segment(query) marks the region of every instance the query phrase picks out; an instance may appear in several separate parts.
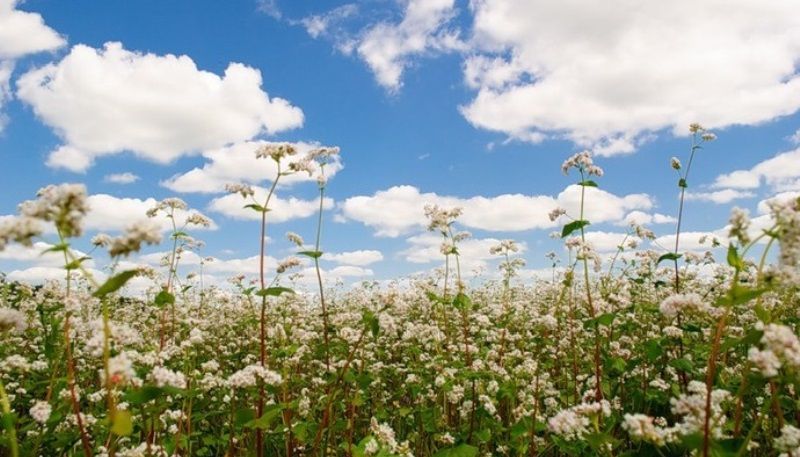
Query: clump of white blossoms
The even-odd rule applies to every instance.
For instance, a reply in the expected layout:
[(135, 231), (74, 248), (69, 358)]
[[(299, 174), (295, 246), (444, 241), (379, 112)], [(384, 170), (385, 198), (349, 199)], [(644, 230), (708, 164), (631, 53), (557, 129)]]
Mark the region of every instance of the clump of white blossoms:
[(0, 222), (0, 251), (4, 250), (7, 245), (13, 241), (24, 246), (32, 246), (32, 239), (42, 234), (42, 229), (39, 221), (31, 217), (13, 217), (8, 220)]
[(255, 386), (260, 378), (265, 384), (272, 385), (279, 385), (282, 381), (281, 375), (257, 364), (252, 364), (230, 375), (226, 382), (229, 387), (235, 389), (245, 388)]
[(699, 294), (693, 293), (682, 293), (680, 294), (674, 294), (664, 299), (660, 304), (659, 308), (662, 314), (669, 318), (673, 318), (680, 314), (694, 313), (699, 314), (706, 314), (712, 309), (703, 299)]
[(246, 199), (255, 195), (255, 191), (251, 186), (244, 184), (225, 184), (225, 190), (230, 193), (235, 194), (239, 194)]
[(13, 333), (23, 333), (27, 327), (26, 318), (25, 314), (15, 309), (7, 308), (0, 308), (0, 333), (10, 332)]
[(654, 418), (643, 414), (625, 414), (622, 425), (632, 438), (661, 446), (665, 445), (669, 436), (663, 428), (656, 426)]
[(750, 241), (748, 230), (750, 226), (750, 220), (747, 211), (737, 207), (735, 207), (731, 210), (730, 225), (728, 237), (737, 239), (742, 246), (747, 245)]
[(160, 366), (155, 366), (150, 374), (151, 379), (157, 387), (173, 387), (182, 389), (186, 388), (186, 379), (184, 374), (170, 370), (170, 369)]
[[(705, 383), (698, 381), (690, 381), (687, 387), (688, 392), (670, 400), (672, 413), (682, 418), (674, 425), (668, 427), (663, 418), (653, 418), (640, 414), (624, 414), (623, 427), (633, 438), (660, 446), (677, 441), (683, 437), (703, 432), (705, 423), (705, 411), (707, 395)], [(726, 417), (723, 405), (732, 398), (730, 392), (720, 389), (714, 389), (711, 393), (711, 402), (709, 428), (711, 435), (716, 439), (724, 438), (724, 428)]]
[(773, 377), (777, 375), (779, 370), (784, 366), (793, 370), (800, 370), (800, 340), (790, 327), (779, 324), (769, 324), (763, 327), (763, 335), (760, 342), (764, 349), (750, 348), (748, 354), (748, 359), (759, 372), (765, 377)]
[(60, 235), (69, 238), (82, 235), (81, 219), (89, 212), (86, 187), (81, 184), (63, 184), (59, 185), (50, 185), (41, 189), (37, 193), (37, 199), (24, 202), (19, 206), (19, 212), (23, 216), (54, 223)]
[(40, 424), (45, 424), (51, 416), (52, 410), (52, 406), (48, 402), (44, 401), (36, 401), (29, 411), (30, 414), (33, 419)]
[(276, 271), (279, 275), (291, 269), (298, 267), (302, 265), (302, 261), (298, 258), (293, 256), (290, 256), (280, 261), (277, 266)]
[(157, 244), (161, 242), (161, 228), (156, 224), (150, 221), (144, 220), (131, 224), (122, 235), (112, 239), (109, 248), (109, 256), (114, 257), (127, 256), (134, 252), (138, 252), (141, 248), (143, 244)]
[(599, 177), (603, 177), (604, 171), (600, 167), (594, 164), (590, 151), (583, 151), (573, 155), (563, 162), (561, 168), (562, 171), (566, 176), (571, 168), (575, 168), (589, 175), (594, 175)]
[(585, 403), (579, 404), (559, 412), (548, 420), (548, 427), (551, 432), (567, 440), (576, 440), (581, 439), (591, 431), (589, 427), (592, 423), (596, 423), (601, 417), (607, 417), (611, 415), (611, 405), (606, 399), (599, 402)]
[(773, 218), (776, 222), (780, 251), (778, 264), (785, 281), (789, 284), (800, 284), (800, 197), (786, 200), (778, 199), (770, 200), (768, 204)]
[(426, 205), (424, 208), (425, 216), (429, 219), (428, 230), (431, 231), (439, 231), (446, 235), (449, 231), (451, 226), (455, 221), (463, 213), (463, 209), (459, 207), (456, 207), (448, 209), (442, 208), (437, 205)]
[(800, 429), (790, 424), (785, 424), (781, 429), (781, 434), (775, 441), (775, 447), (782, 452), (779, 457), (796, 457), (800, 456)]

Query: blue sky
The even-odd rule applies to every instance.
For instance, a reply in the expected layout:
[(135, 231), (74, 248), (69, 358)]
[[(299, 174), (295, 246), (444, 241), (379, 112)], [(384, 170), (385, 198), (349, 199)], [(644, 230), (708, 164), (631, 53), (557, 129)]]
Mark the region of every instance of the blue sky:
[[(403, 0), (319, 1), (301, 0), (175, 1), (0, 0), (0, 110), (5, 120), (0, 136), (1, 170), (0, 214), (14, 214), (18, 202), (32, 197), (44, 184), (84, 182), (98, 207), (87, 233), (116, 232), (139, 217), (149, 198), (180, 197), (214, 220), (217, 229), (195, 233), (208, 244), (199, 254), (218, 258), (218, 280), (237, 272), (236, 261), (256, 254), (257, 222), (239, 218), (236, 208), (221, 190), (221, 181), (267, 184), (271, 175), (256, 183), (244, 151), (260, 140), (340, 146), (343, 167), (329, 182), (332, 205), (325, 215), (323, 250), (334, 254), (368, 250), (324, 262), (331, 276), (347, 282), (395, 277), (438, 267), (438, 241), (425, 233), (421, 209), (426, 202), (466, 207), (462, 227), (474, 235), (462, 253), (469, 268), (485, 267), (488, 275), (495, 274), (496, 265), (484, 250), (497, 239), (512, 238), (525, 243), (529, 272), (548, 266), (543, 256), (552, 249), (564, 253), (547, 235), (564, 222), (550, 223), (546, 213), (557, 206), (569, 206), (569, 186), (576, 178), (560, 174), (560, 162), (579, 150), (590, 149), (607, 174), (599, 180), (603, 193), (592, 200), (599, 248), (613, 249), (633, 212), (659, 235), (672, 234), (677, 206), (676, 174), (669, 167), (670, 157), (688, 158), (688, 122), (700, 122), (719, 136), (698, 155), (691, 175), (686, 230), (722, 235), (731, 206), (740, 206), (759, 216), (759, 201), (800, 190), (800, 74), (800, 8), (792, 1), (776, 1), (770, 10), (751, 0), (728, 3), (723, 12), (711, 1), (645, 5), (616, 1), (617, 9), (576, 0), (561, 4), (526, 0)], [(271, 255), (279, 259), (292, 251), (282, 234), (292, 230), (311, 240), (315, 222), (302, 203), (287, 206), (282, 222), (270, 225)], [(0, 268), (15, 277), (34, 280), (54, 274), (52, 263), (18, 249), (0, 254)], [(279, 197), (313, 201), (317, 190), (311, 181), (280, 188)], [(109, 174), (133, 173), (137, 181), (126, 184), (109, 182)], [(194, 168), (199, 171), (190, 185), (175, 180)], [(224, 174), (215, 174), (215, 161), (227, 163)], [(88, 238), (75, 245), (88, 250)]]

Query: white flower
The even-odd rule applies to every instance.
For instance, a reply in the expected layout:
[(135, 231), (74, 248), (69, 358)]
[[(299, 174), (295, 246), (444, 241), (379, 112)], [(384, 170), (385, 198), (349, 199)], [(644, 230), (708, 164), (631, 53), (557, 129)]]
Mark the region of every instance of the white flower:
[(29, 412), (32, 418), (37, 422), (41, 424), (45, 424), (49, 418), (52, 412), (52, 406), (48, 402), (44, 401), (38, 401), (30, 408)]
[(6, 308), (0, 308), (0, 333), (8, 331), (16, 333), (23, 333), (27, 327), (26, 318), (24, 314), (16, 309)]
[(109, 254), (113, 257), (126, 256), (141, 249), (142, 244), (157, 244), (161, 242), (161, 233), (158, 225), (148, 221), (144, 220), (135, 223), (129, 226), (124, 234), (112, 240), (109, 250)]

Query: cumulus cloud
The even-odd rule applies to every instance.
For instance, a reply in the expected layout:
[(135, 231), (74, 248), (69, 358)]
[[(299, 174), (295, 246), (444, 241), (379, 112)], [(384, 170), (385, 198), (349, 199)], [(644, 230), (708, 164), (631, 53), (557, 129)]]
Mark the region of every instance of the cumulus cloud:
[[(208, 160), (202, 167), (197, 167), (184, 173), (173, 176), (161, 184), (175, 192), (223, 193), (225, 184), (238, 183), (258, 184), (274, 178), (277, 174), (277, 166), (274, 160), (268, 159), (256, 159), (255, 152), (258, 148), (269, 143), (264, 141), (246, 141), (219, 148), (204, 151), (202, 156)], [(284, 184), (312, 181), (316, 179), (304, 172), (281, 177), (279, 183)], [(330, 178), (343, 168), (339, 156), (333, 156), (333, 162), (325, 166), (325, 175)], [(301, 155), (320, 145), (311, 143), (299, 142), (293, 144)], [(282, 171), (287, 171), (285, 162)]]
[[(267, 218), (269, 222), (276, 223), (284, 222), (289, 220), (308, 217), (315, 214), (319, 211), (319, 201), (299, 199), (295, 197), (283, 198), (273, 195), (269, 204), (269, 212)], [(260, 220), (261, 213), (244, 206), (252, 202), (246, 201), (238, 194), (230, 194), (212, 200), (208, 206), (210, 210), (236, 219), (253, 220)], [(260, 187), (254, 187), (256, 201), (266, 201), (267, 189)], [(330, 209), (334, 207), (334, 201), (326, 197), (323, 202), (324, 209)]]
[(357, 251), (352, 251), (337, 253), (327, 253), (323, 254), (322, 259), (334, 262), (340, 264), (344, 264), (356, 266), (366, 266), (383, 260), (383, 255), (380, 251), (374, 250), (355, 250)]
[(124, 172), (122, 173), (118, 173), (106, 175), (103, 179), (106, 182), (120, 184), (130, 184), (136, 182), (141, 178), (139, 176), (130, 172)]
[[(579, 212), (580, 200), (580, 186), (570, 185), (556, 197), (537, 195), (505, 194), (493, 197), (478, 196), (467, 198), (438, 195), (434, 193), (421, 193), (415, 186), (393, 186), (369, 196), (357, 196), (346, 199), (340, 206), (342, 216), (346, 219), (355, 220), (375, 229), (377, 236), (395, 237), (426, 226), (427, 222), (424, 213), (424, 205), (437, 204), (444, 207), (461, 207), (465, 210), (458, 223), (464, 227), (492, 231), (520, 231), (554, 227), (558, 224), (549, 220), (549, 212), (558, 207), (563, 207), (576, 216)], [(595, 223), (620, 220), (628, 211), (636, 209), (651, 209), (653, 202), (647, 194), (633, 194), (620, 197), (596, 188), (586, 188), (586, 198), (591, 204), (587, 206), (585, 217)]]
[[(18, 0), (0, 0), (0, 110), (11, 95), (10, 82), (16, 60), (31, 54), (58, 49), (65, 44), (65, 40), (55, 31), (46, 25), (41, 15), (16, 9)], [(0, 132), (5, 125), (7, 120), (4, 114), (0, 111)]]
[(623, 242), (632, 241), (641, 242), (640, 238), (634, 236), (630, 236), (626, 233), (618, 232), (590, 231), (585, 234), (586, 241), (590, 243), (597, 252), (604, 253), (617, 251), (619, 246), (623, 244)]
[(458, 30), (449, 25), (456, 13), (455, 0), (407, 0), (402, 20), (398, 23), (381, 22), (368, 28), (354, 45), (356, 51), (372, 70), (379, 84), (391, 91), (398, 91), (402, 85), (402, 75), (411, 63), (411, 56), (461, 49), (465, 46), (460, 40)]
[[(443, 261), (445, 256), (439, 251), (443, 240), (441, 235), (434, 233), (425, 233), (410, 237), (406, 240), (410, 246), (400, 253), (409, 263), (426, 263)], [(498, 255), (489, 253), (489, 249), (499, 244), (501, 240), (493, 238), (470, 238), (458, 243), (458, 250), (465, 269), (479, 267), (485, 267), (487, 261), (501, 259)], [(527, 248), (526, 243), (518, 243), (519, 253), (524, 253)]]
[(775, 190), (785, 190), (800, 189), (800, 148), (778, 154), (757, 164), (749, 170), (739, 170), (718, 176), (712, 186), (718, 188), (753, 189), (760, 187), (763, 182), (770, 186)]
[(687, 192), (685, 195), (686, 200), (702, 201), (715, 203), (718, 204), (725, 204), (738, 199), (749, 198), (754, 196), (755, 194), (751, 192), (732, 189), (724, 189), (724, 190), (705, 192)]
[[(64, 256), (63, 252), (47, 252), (54, 246), (48, 243), (39, 241), (34, 243), (29, 247), (13, 243), (0, 252), (0, 260), (22, 262), (30, 262), (37, 266), (54, 267), (60, 267), (63, 278), (64, 270)], [(87, 254), (76, 249), (70, 249), (71, 254), (76, 258), (82, 258)], [(84, 267), (94, 267), (94, 261), (90, 259), (83, 262)]]
[[(120, 231), (136, 221), (147, 219), (146, 212), (159, 202), (153, 198), (144, 199), (125, 197), (121, 198), (105, 194), (95, 194), (89, 196), (87, 202), (91, 209), (84, 219), (84, 226), (87, 230), (108, 231)], [(152, 219), (165, 231), (172, 229), (171, 222), (165, 217), (160, 215)], [(182, 224), (193, 211), (176, 210), (175, 216), (178, 223)], [(193, 227), (193, 230), (201, 230), (214, 229), (218, 228), (213, 222), (209, 228), (199, 227)]]
[(222, 76), (199, 69), (189, 56), (144, 54), (127, 50), (119, 43), (109, 42), (101, 50), (78, 44), (61, 61), (32, 70), (21, 76), (17, 82), (17, 95), (32, 107), (37, 116), (56, 131), (65, 143), (51, 154), (47, 164), (76, 171), (86, 171), (96, 157), (128, 151), (146, 159), (160, 163), (167, 163), (182, 155), (219, 147), (234, 142), (248, 140), (261, 133), (271, 134), (299, 126), (303, 123), (303, 112), (283, 99), (269, 96), (261, 89), (262, 79), (259, 70), (237, 63), (231, 63)]
[(0, 60), (14, 60), (29, 54), (54, 50), (64, 45), (65, 41), (58, 33), (46, 25), (40, 14), (23, 11), (16, 9), (19, 0), (0, 0)]
[(619, 221), (616, 225), (627, 225), (634, 223), (641, 225), (675, 223), (677, 222), (677, 218), (659, 213), (652, 213), (652, 214), (636, 210), (638, 211), (632, 211), (625, 216), (623, 220)]
[(331, 28), (336, 26), (342, 21), (355, 15), (358, 11), (358, 5), (352, 3), (342, 5), (322, 14), (307, 16), (299, 21), (309, 35), (315, 39), (331, 33)]
[(461, 108), (465, 118), (476, 127), (501, 132), (516, 138), (564, 137), (604, 155), (630, 153), (653, 132), (669, 129), (683, 135), (689, 122), (700, 122), (710, 128), (759, 123), (796, 112), (800, 106), (800, 79), (795, 66), (800, 54), (800, 17), (795, 0), (776, 0), (765, 7), (762, 3), (746, 0), (695, 2), (687, 0), (664, 2), (642, 2), (619, 0), (613, 2), (520, 0), (484, 0), (473, 2), (475, 53), (466, 59), (464, 70), (465, 83), (478, 92), (473, 100)]
[[(14, 270), (8, 273), (7, 278), (12, 281), (16, 281), (29, 284), (41, 284), (48, 281), (54, 281), (65, 282), (66, 272), (63, 268), (48, 266), (35, 266), (22, 269)], [(88, 269), (96, 281), (104, 281), (107, 276), (104, 272), (98, 270)], [(82, 276), (78, 273), (74, 273), (79, 277)]]

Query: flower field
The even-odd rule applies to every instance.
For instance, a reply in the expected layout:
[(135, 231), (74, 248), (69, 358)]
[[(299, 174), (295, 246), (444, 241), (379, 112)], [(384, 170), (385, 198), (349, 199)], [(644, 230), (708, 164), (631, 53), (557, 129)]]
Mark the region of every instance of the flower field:
[[(173, 228), (165, 238), (146, 220), (117, 237), (96, 235), (91, 243), (111, 258), (109, 277), (97, 278), (83, 265), (93, 253), (79, 254), (69, 244), (83, 235), (82, 219), (87, 212), (85, 187), (73, 184), (46, 187), (19, 207), (19, 215), (0, 224), (0, 249), (47, 239), (54, 244), (49, 250), (63, 256), (64, 279), (36, 287), (8, 280), (0, 283), (0, 401), (2, 408), (1, 455), (18, 456), (435, 456), (439, 457), (604, 455), (609, 456), (800, 456), (800, 199), (771, 199), (768, 215), (755, 222), (739, 209), (732, 212), (725, 239), (705, 239), (705, 246), (727, 248), (719, 259), (709, 251), (680, 249), (682, 210), (695, 152), (716, 137), (698, 125), (693, 125), (685, 166), (677, 157), (670, 162), (682, 197), (674, 245), (648, 251), (641, 242), (655, 237), (648, 228), (633, 223), (613, 257), (603, 259), (586, 239), (592, 228), (582, 209), (593, 202), (583, 192), (579, 214), (554, 207), (550, 219), (562, 222), (563, 252), (549, 254), (553, 267), (551, 276), (533, 281), (517, 276), (524, 263), (513, 240), (504, 240), (490, 250), (500, 261), (500, 279), (481, 282), (462, 280), (460, 245), (469, 235), (459, 229), (460, 208), (425, 206), (430, 231), (441, 237), (441, 269), (422, 279), (327, 288), (318, 264), (325, 244), (320, 216), (312, 244), (288, 233), (298, 252), (269, 271), (263, 261), (270, 249), (270, 204), (281, 178), (299, 172), (316, 177), (322, 215), (327, 182), (325, 169), (339, 148), (318, 148), (302, 156), (289, 144), (266, 146), (253, 152), (262, 160), (276, 162), (278, 172), (265, 201), (256, 201), (252, 187), (234, 183), (227, 188), (262, 220), (253, 224), (253, 251), (261, 256), (260, 275), (233, 277), (227, 287), (196, 287), (181, 267), (181, 255), (196, 248), (193, 230), (210, 222), (177, 197), (161, 201), (146, 216), (170, 220)], [(578, 153), (563, 163), (562, 172), (584, 189), (601, 186), (603, 173), (588, 153)], [(161, 243), (170, 250), (161, 270), (126, 267), (125, 259), (145, 246)], [(299, 288), (291, 271), (304, 262), (316, 267), (316, 288)], [(150, 277), (159, 286), (142, 294), (125, 293), (127, 284), (138, 277)]]

